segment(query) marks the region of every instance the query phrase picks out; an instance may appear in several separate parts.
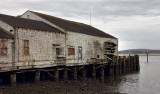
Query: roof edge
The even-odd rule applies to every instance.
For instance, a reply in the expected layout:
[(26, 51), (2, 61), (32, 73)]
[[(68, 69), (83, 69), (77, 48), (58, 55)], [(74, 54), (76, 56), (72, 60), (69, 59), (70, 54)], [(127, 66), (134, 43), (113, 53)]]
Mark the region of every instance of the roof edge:
[(1, 29), (2, 31), (10, 36), (9, 39), (14, 39), (14, 35), (0, 27), (0, 31)]

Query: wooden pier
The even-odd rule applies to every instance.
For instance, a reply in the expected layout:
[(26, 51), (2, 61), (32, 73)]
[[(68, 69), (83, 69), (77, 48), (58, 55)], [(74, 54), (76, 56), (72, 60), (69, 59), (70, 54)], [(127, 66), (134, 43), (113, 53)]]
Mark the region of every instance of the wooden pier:
[(113, 56), (114, 57), (105, 60), (105, 64), (104, 62), (96, 61), (85, 65), (81, 65), (67, 66), (65, 65), (52, 67), (42, 68), (37, 68), (25, 69), (9, 71), (4, 72), (0, 72), (0, 85), (7, 84), (5, 83), (13, 85), (20, 82), (32, 82), (39, 83), (40, 81), (47, 80), (52, 80), (57, 82), (61, 80), (65, 81), (70, 80), (78, 80), (80, 79), (85, 80), (86, 78), (101, 79), (103, 82), (105, 76), (111, 76), (113, 77), (117, 75), (121, 75), (129, 73), (136, 71), (140, 71), (139, 58), (138, 54), (134, 56), (121, 56), (117, 57)]

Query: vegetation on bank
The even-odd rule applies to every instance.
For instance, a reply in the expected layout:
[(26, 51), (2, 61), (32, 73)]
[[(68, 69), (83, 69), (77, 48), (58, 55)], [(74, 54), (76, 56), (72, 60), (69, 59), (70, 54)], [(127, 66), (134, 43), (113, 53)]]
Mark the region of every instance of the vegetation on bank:
[(150, 55), (160, 55), (160, 50), (146, 49), (128, 49), (130, 50), (125, 50), (119, 51), (119, 54), (135, 54), (144, 55), (149, 52)]

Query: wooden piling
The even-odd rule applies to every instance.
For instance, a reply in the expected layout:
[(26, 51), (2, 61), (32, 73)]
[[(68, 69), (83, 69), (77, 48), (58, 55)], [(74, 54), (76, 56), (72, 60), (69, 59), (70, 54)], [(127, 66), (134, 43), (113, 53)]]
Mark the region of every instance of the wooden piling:
[(121, 76), (122, 72), (122, 59), (119, 55), (119, 61), (118, 59), (119, 65), (119, 73)]
[(10, 81), (11, 85), (15, 85), (16, 83), (16, 73), (12, 73), (10, 76)]
[(123, 74), (127, 73), (126, 72), (126, 57), (124, 55), (123, 60)]
[(86, 72), (85, 67), (82, 71), (82, 76), (83, 80), (86, 80)]
[(119, 69), (118, 58), (116, 57), (115, 61), (116, 59), (115, 64), (115, 75), (119, 75)]
[(130, 56), (130, 72), (134, 71), (133, 70), (133, 63), (132, 56)]
[(66, 82), (68, 79), (68, 72), (66, 67), (64, 70), (64, 74), (63, 78)]
[(92, 72), (92, 78), (95, 79), (96, 77), (96, 72), (95, 65), (93, 65)]
[(130, 73), (131, 68), (130, 67), (131, 63), (130, 60), (130, 56), (128, 56), (127, 60), (128, 58), (127, 62), (128, 60), (127, 69), (128, 69), (127, 72)]
[(103, 70), (106, 68), (102, 67), (100, 72), (101, 74), (101, 82), (104, 82), (105, 71)]
[(109, 74), (110, 76), (114, 76), (114, 61), (115, 63), (114, 59), (114, 55), (111, 62), (111, 63), (109, 67)]
[[(125, 56), (123, 57), (118, 56), (120, 57), (118, 59), (113, 56), (112, 61), (110, 58), (109, 61), (102, 65), (102, 63), (96, 63), (88, 65), (81, 66), (79, 69), (77, 66), (76, 66), (60, 68), (60, 74), (59, 72), (57, 68), (58, 67), (52, 67), (54, 68), (53, 70), (49, 69), (42, 69), (40, 70), (36, 69), (35, 74), (35, 79), (34, 77), (35, 83), (41, 82), (39, 81), (41, 80), (47, 80), (49, 75), (50, 78), (56, 79), (54, 80), (57, 82), (59, 81), (59, 77), (64, 79), (66, 82), (70, 76), (71, 79), (77, 80), (77, 78), (81, 76), (85, 81), (86, 77), (93, 77), (95, 79), (96, 77), (100, 77), (101, 81), (104, 81), (104, 76), (108, 75), (112, 77), (114, 77), (114, 75), (119, 75), (127, 73), (127, 72), (138, 71), (140, 70), (139, 60), (139, 56), (137, 55), (134, 56), (129, 56), (126, 58)], [(16, 79), (17, 81), (19, 77), (17, 79), (16, 77), (16, 72), (19, 73), (21, 73), (21, 71), (11, 72), (10, 77), (10, 83), (13, 84), (11, 85), (16, 84)], [(29, 73), (25, 73), (24, 77), (25, 77), (29, 77), (25, 75)], [(1, 77), (0, 83), (2, 83), (2, 79), (3, 80)], [(55, 73), (50, 73), (50, 71), (52, 71)], [(60, 75), (61, 71), (63, 75)], [(19, 75), (22, 77), (21, 74)], [(21, 80), (23, 79), (21, 78), (20, 79)], [(26, 79), (27, 82), (27, 78)]]
[(77, 80), (77, 69), (78, 68), (74, 67), (73, 79), (76, 80)]
[(59, 82), (59, 71), (57, 70), (55, 70), (55, 74), (54, 75), (56, 83), (57, 82)]
[(139, 59), (139, 55), (136, 55), (136, 71), (140, 71)]
[(35, 74), (35, 83), (39, 83), (40, 81), (40, 71), (36, 71)]
[(131, 56), (132, 64), (132, 71), (134, 71), (134, 56)]
[(135, 67), (133, 67), (134, 69), (132, 70), (136, 71), (136, 63), (137, 59), (136, 61), (136, 56), (134, 56), (134, 62), (133, 66)]

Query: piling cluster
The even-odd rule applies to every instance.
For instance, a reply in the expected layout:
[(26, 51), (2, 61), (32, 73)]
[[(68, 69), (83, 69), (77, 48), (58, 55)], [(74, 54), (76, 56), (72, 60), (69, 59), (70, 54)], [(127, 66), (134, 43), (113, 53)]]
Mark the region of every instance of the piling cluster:
[(117, 57), (113, 56), (112, 58), (106, 60), (106, 63), (93, 62), (92, 64), (75, 66), (58, 66), (50, 68), (38, 69), (32, 69), (16, 71), (13, 71), (5, 73), (0, 73), (0, 84), (6, 83), (8, 82), (11, 84), (15, 84), (18, 82), (26, 82), (30, 81), (32, 82), (39, 83), (40, 81), (49, 80), (53, 80), (57, 82), (61, 80), (67, 81), (68, 80), (80, 80), (78, 79), (84, 80), (87, 78), (99, 79), (104, 80), (105, 77), (107, 76), (111, 76), (113, 77), (117, 75), (121, 75), (133, 72), (138, 71), (140, 70), (139, 61), (139, 56), (137, 55), (133, 56), (121, 56)]

